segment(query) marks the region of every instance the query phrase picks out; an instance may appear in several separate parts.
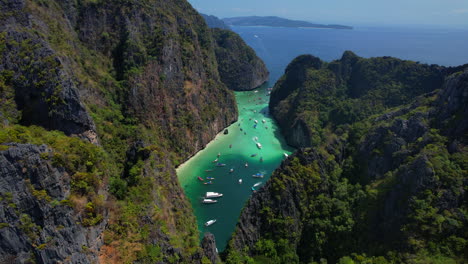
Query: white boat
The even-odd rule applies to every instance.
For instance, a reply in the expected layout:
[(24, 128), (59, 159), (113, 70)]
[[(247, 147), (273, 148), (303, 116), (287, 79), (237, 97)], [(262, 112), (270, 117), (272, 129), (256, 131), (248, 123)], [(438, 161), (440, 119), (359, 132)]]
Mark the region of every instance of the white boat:
[(257, 178), (263, 178), (264, 176), (264, 174), (260, 173), (255, 173), (257, 174), (253, 174), (252, 177)]
[(253, 187), (256, 187), (262, 184), (262, 182), (258, 182), (254, 184)]
[(245, 167), (248, 167), (248, 163), (245, 163)]
[(256, 135), (254, 138), (255, 141), (258, 141), (258, 137)]
[(259, 122), (256, 120), (253, 121), (257, 124)]
[(262, 147), (262, 145), (258, 142), (257, 141), (256, 145), (260, 150)]
[(207, 204), (217, 203), (218, 201), (217, 200), (209, 199), (203, 199), (202, 203)]
[(242, 184), (242, 179), (239, 179), (239, 184)]
[(205, 226), (209, 226), (214, 224), (217, 220), (215, 219), (211, 220), (210, 220), (205, 223)]
[(234, 170), (232, 167), (229, 172), (232, 173)]
[(266, 120), (264, 119), (263, 118), (262, 123), (266, 123)]
[(222, 193), (212, 192), (206, 192), (205, 198), (218, 198), (223, 196), (223, 194)]
[(284, 157), (287, 158), (288, 158), (289, 155), (287, 153), (283, 153)]

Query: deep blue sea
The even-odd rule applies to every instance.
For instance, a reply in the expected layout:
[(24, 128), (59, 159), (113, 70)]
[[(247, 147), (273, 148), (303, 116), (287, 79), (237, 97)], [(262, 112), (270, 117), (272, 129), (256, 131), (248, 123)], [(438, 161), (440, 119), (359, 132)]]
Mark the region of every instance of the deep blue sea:
[(339, 59), (345, 50), (350, 50), (362, 57), (372, 57), (389, 56), (432, 64), (437, 64), (447, 66), (456, 66), (468, 63), (468, 29), (397, 27), (357, 27), (352, 30), (320, 29), (308, 28), (282, 28), (260, 27), (232, 27), (233, 31), (237, 32), (257, 53), (265, 62), (271, 74), (270, 83), (275, 82), (282, 74), (285, 68), (292, 59), (301, 54), (311, 54), (327, 61)]

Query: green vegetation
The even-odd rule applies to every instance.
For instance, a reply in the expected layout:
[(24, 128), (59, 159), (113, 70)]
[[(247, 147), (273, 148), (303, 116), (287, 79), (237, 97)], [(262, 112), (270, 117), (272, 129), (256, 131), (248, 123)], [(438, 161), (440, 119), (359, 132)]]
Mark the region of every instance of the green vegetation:
[[(408, 103), (417, 96), (440, 88), (444, 79), (444, 71), (442, 67), (425, 65), (389, 57), (363, 59), (350, 52), (346, 51), (341, 60), (326, 63), (310, 55), (304, 55), (297, 58), (290, 63), (285, 74), (275, 85), (270, 106), (273, 114), (282, 126), (289, 143), (296, 146), (316, 146), (325, 140), (327, 129), (335, 129), (341, 125), (354, 123), (394, 107)], [(290, 138), (291, 131), (297, 129), (297, 123), (304, 123), (309, 134), (305, 136), (304, 142), (296, 142)]]

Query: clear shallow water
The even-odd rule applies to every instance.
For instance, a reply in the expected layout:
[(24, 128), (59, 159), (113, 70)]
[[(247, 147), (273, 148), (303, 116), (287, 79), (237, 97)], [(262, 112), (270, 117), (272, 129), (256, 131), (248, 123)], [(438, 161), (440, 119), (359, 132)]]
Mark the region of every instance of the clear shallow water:
[[(359, 28), (349, 30), (284, 28), (252, 27), (232, 27), (248, 43), (265, 62), (270, 72), (270, 83), (258, 89), (258, 92), (235, 92), (239, 111), (239, 121), (230, 126), (228, 135), (219, 134), (208, 146), (177, 169), (179, 179), (193, 206), (201, 236), (207, 231), (214, 233), (219, 251), (224, 250), (226, 243), (234, 229), (241, 210), (245, 203), (252, 193), (251, 188), (257, 181), (265, 183), (284, 158), (283, 153), (291, 153), (292, 149), (287, 146), (272, 119), (266, 114), (268, 102), (266, 87), (272, 87), (292, 59), (301, 54), (312, 54), (326, 61), (339, 59), (345, 50), (351, 50), (361, 57), (390, 56), (433, 64), (452, 66), (468, 63), (468, 30), (451, 29)], [(201, 205), (202, 196), (208, 191), (220, 192), (224, 194), (217, 204)], [(215, 177), (213, 185), (203, 185), (196, 177)], [(221, 154), (219, 161), (227, 165), (224, 167), (215, 167), (212, 161), (216, 159), (219, 152)], [(218, 223), (206, 228), (203, 223), (211, 219), (217, 219)], [(265, 172), (265, 177), (261, 179), (253, 178), (251, 175), (261, 171)], [(254, 139), (255, 135), (263, 147), (260, 151), (256, 146)], [(254, 119), (258, 120), (257, 128), (253, 128)], [(239, 178), (243, 178), (243, 184), (238, 183)], [(265, 119), (266, 124), (262, 125), (261, 119)], [(229, 173), (230, 168), (234, 168), (234, 173)], [(212, 173), (204, 171), (208, 169), (213, 169)], [(259, 154), (255, 157), (249, 157), (255, 153)], [(262, 156), (264, 161), (260, 162)], [(249, 166), (245, 167), (247, 161)]]
[[(215, 235), (218, 249), (223, 250), (234, 229), (241, 210), (245, 203), (252, 193), (251, 187), (256, 183), (263, 182), (256, 189), (260, 188), (271, 175), (272, 171), (277, 168), (284, 158), (284, 153), (290, 154), (294, 150), (287, 146), (279, 133), (279, 129), (268, 114), (268, 105), (267, 86), (265, 85), (255, 91), (243, 92), (235, 92), (239, 111), (239, 117), (237, 122), (228, 127), (229, 134), (225, 135), (221, 133), (203, 150), (198, 153), (177, 169), (179, 179), (193, 206), (201, 235), (208, 231)], [(209, 191), (219, 192), (225, 195), (215, 204), (201, 204), (202, 197)], [(197, 179), (198, 175), (207, 181), (205, 177), (214, 177), (213, 184), (205, 185)], [(214, 225), (205, 228), (204, 223), (211, 219), (218, 219)], [(220, 152), (219, 162), (227, 165), (223, 167), (216, 167), (214, 161), (217, 157)], [(265, 173), (264, 178), (253, 178), (252, 175), (260, 172)], [(257, 147), (255, 137), (257, 137), (262, 146), (261, 150)], [(258, 121), (256, 129), (254, 120)], [(239, 179), (242, 179), (242, 184), (239, 184)], [(204, 170), (213, 170), (208, 173)], [(229, 172), (232, 167), (234, 172)], [(250, 156), (257, 153), (255, 157)], [(248, 167), (244, 167), (247, 162)]]

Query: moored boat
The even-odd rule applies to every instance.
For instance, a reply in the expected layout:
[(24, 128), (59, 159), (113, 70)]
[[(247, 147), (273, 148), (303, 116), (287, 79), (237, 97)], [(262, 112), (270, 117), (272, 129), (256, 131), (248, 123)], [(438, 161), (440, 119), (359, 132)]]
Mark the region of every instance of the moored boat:
[(226, 164), (222, 163), (217, 163), (216, 165), (217, 167), (221, 167), (226, 166)]
[(199, 176), (198, 175), (198, 180), (203, 181), (205, 180)]
[(253, 157), (257, 156), (257, 154), (252, 154), (251, 157)]
[(255, 173), (257, 174), (253, 174), (252, 177), (257, 178), (263, 178), (264, 176), (264, 174), (260, 173)]
[(262, 147), (262, 145), (258, 142), (257, 141), (256, 145), (260, 150)]
[(222, 193), (212, 192), (206, 192), (205, 198), (218, 198), (223, 196), (223, 194)]
[(211, 204), (216, 203), (219, 201), (212, 199), (203, 199), (202, 203), (207, 204)]
[(204, 182), (205, 185), (209, 185), (214, 183), (211, 181), (207, 181), (209, 182)]
[(207, 180), (214, 180), (216, 178), (212, 177), (206, 177)]
[(207, 221), (205, 224), (205, 226), (209, 226), (215, 223), (216, 223), (217, 220), (215, 219), (214, 219)]

